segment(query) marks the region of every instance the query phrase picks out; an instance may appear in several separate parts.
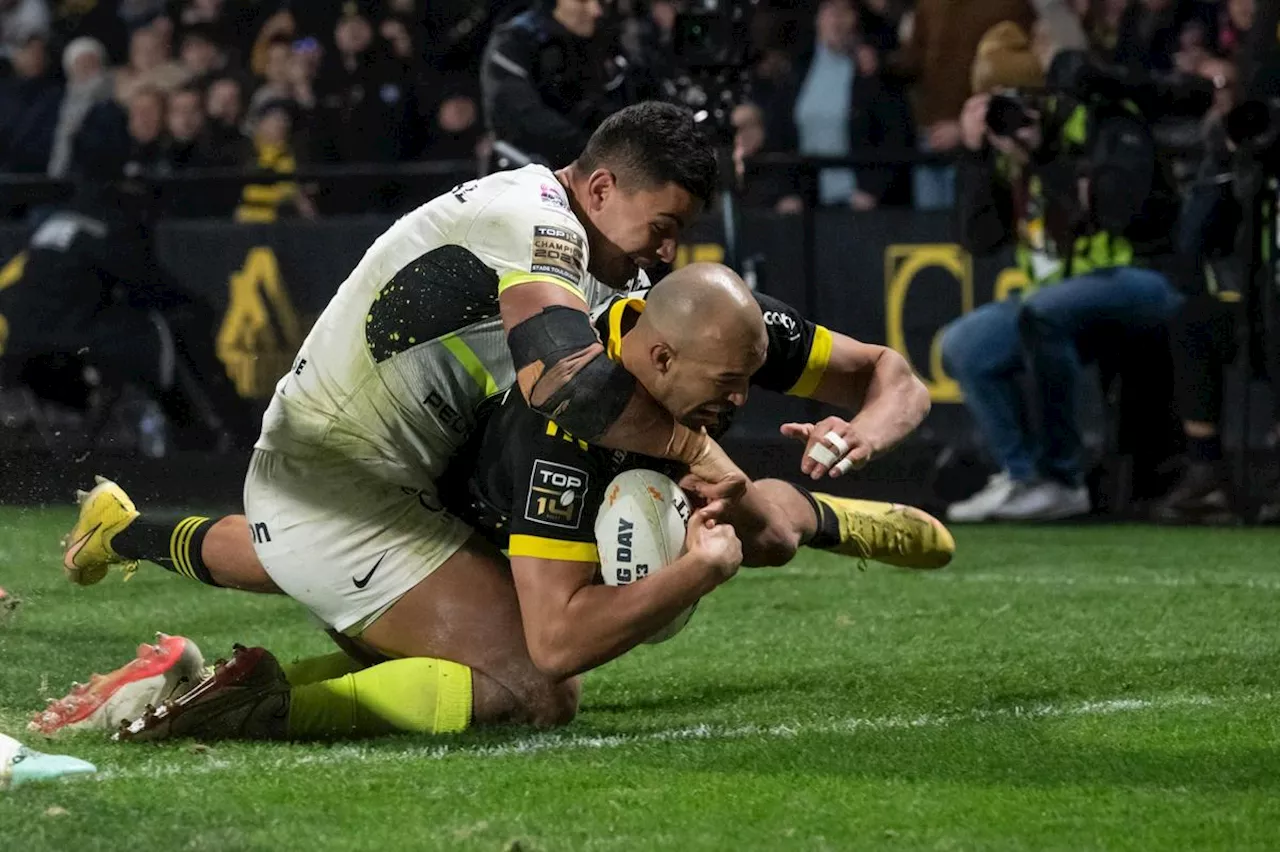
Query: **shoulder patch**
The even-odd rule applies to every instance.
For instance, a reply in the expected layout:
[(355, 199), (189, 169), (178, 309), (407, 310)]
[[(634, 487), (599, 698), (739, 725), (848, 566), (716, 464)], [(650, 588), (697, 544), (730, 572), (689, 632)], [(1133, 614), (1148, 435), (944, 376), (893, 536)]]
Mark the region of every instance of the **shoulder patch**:
[(585, 258), (583, 240), (580, 235), (566, 229), (552, 226), (539, 225), (534, 228), (532, 254), (530, 272), (537, 274), (550, 274), (576, 287), (580, 286), (584, 274)]
[(558, 185), (553, 186), (545, 183), (540, 186), (540, 196), (542, 204), (547, 207), (564, 211), (570, 211), (570, 206), (562, 188)]
[(580, 526), (585, 500), (589, 486), (589, 475), (581, 469), (548, 461), (536, 459), (532, 468), (529, 491), (524, 517), (530, 521), (575, 530)]

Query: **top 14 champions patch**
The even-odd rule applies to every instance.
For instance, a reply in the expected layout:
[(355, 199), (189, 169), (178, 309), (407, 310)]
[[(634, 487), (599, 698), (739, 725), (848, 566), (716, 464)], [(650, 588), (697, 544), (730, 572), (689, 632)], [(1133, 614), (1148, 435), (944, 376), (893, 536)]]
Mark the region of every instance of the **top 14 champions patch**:
[(580, 285), (584, 274), (585, 264), (583, 240), (579, 235), (563, 228), (539, 225), (534, 227), (532, 260), (530, 268), (531, 273), (552, 275), (576, 287)]

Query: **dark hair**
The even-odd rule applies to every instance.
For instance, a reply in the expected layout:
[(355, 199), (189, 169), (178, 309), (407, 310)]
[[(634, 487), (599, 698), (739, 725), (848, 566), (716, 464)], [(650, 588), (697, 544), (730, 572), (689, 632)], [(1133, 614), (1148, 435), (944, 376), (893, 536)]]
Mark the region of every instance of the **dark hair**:
[(715, 193), (718, 173), (714, 147), (698, 128), (690, 111), (677, 105), (656, 101), (646, 101), (629, 106), (611, 115), (595, 130), (577, 161), (577, 169), (588, 174), (598, 168), (608, 167), (620, 173), (622, 177), (652, 187), (675, 183), (709, 206)]

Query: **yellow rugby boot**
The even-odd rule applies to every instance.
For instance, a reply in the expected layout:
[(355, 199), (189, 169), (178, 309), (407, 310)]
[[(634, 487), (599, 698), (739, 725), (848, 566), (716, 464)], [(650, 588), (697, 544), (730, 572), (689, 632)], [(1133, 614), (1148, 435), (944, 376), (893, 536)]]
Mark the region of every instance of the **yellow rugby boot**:
[(935, 569), (945, 567), (951, 560), (955, 550), (955, 539), (942, 523), (925, 511), (906, 505), (844, 498), (813, 492), (813, 497), (832, 511), (838, 519), (841, 542), (827, 550), (860, 559), (867, 559), (895, 566), (918, 569)]
[(96, 486), (89, 492), (77, 491), (77, 500), (80, 507), (78, 520), (68, 535), (62, 539), (64, 569), (70, 582), (80, 585), (92, 585), (102, 580), (111, 566), (120, 566), (128, 577), (137, 570), (138, 561), (122, 558), (111, 547), (112, 540), (140, 514), (127, 494), (115, 483), (101, 476), (95, 476)]

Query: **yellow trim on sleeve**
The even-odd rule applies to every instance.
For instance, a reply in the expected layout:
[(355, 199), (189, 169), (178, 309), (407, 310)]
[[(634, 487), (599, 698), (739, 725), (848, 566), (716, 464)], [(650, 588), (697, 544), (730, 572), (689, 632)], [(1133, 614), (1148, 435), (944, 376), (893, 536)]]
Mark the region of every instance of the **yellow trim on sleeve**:
[(499, 389), (492, 374), (469, 346), (459, 337), (455, 334), (448, 334), (440, 338), (440, 342), (446, 350), (450, 352), (481, 390), (486, 398), (495, 395)]
[(605, 342), (607, 357), (611, 360), (618, 361), (621, 355), (621, 348), (623, 335), (622, 322), (628, 308), (632, 309), (639, 313), (643, 313), (646, 303), (644, 299), (630, 298), (622, 298), (610, 306), (608, 314), (608, 337)]
[(798, 380), (786, 393), (793, 396), (810, 397), (817, 390), (829, 363), (833, 342), (831, 332), (821, 325), (817, 325), (805, 368)]
[(599, 559), (597, 545), (593, 543), (565, 541), (530, 535), (513, 534), (509, 536), (508, 551), (510, 557), (522, 556), (545, 559), (597, 563)]
[(504, 274), (499, 278), (498, 291), (499, 295), (512, 287), (528, 283), (549, 283), (560, 287), (571, 293), (586, 303), (586, 297), (580, 288), (566, 281), (558, 279), (552, 276), (519, 271), (511, 271)]

